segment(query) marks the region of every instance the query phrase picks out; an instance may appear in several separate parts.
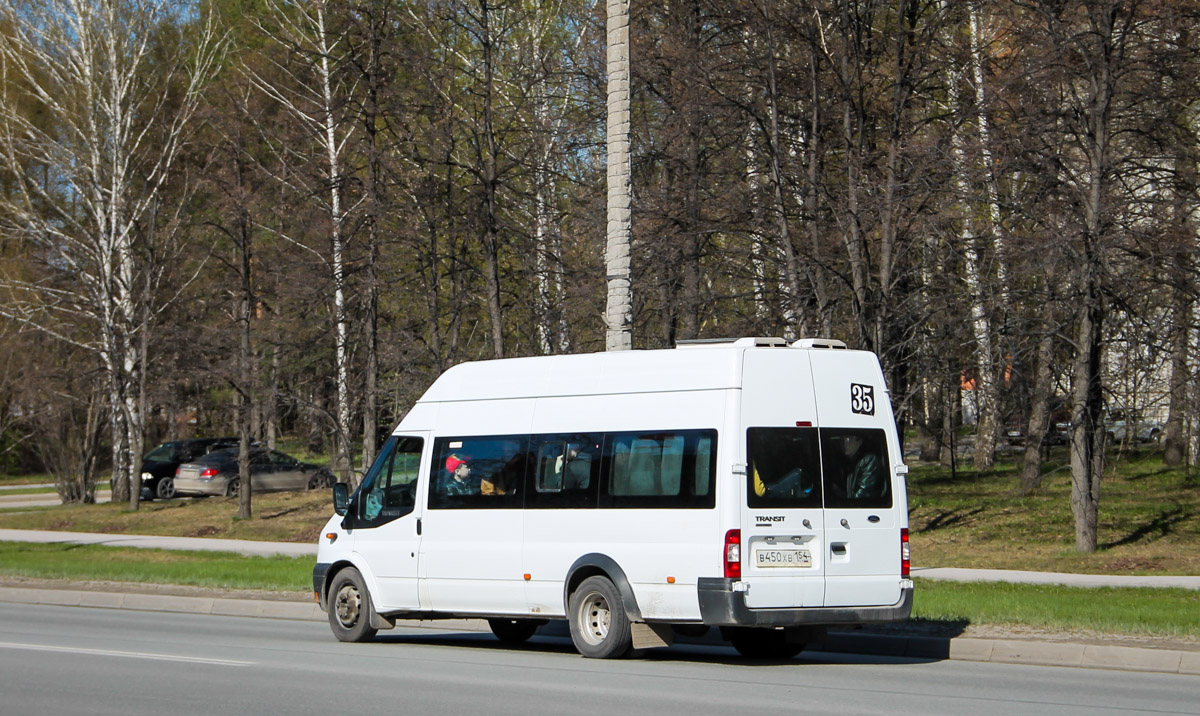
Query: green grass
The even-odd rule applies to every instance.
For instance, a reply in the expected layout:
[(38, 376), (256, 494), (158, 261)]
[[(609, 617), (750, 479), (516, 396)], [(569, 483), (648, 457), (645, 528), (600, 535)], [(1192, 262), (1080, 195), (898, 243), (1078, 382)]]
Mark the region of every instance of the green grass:
[(305, 591), (311, 589), (314, 559), (310, 557), (259, 557), (220, 552), (179, 551), (82, 545), (0, 542), (0, 574), (15, 577), (84, 581), (132, 582), (194, 586), (209, 588), (284, 591)]
[(5, 489), (0, 492), (0, 496), (12, 496), (36, 494), (56, 494), (56, 489), (53, 487), (30, 487), (26, 488), (19, 488)]
[(1042, 487), (1024, 495), (1015, 458), (998, 461), (994, 470), (980, 473), (966, 468), (954, 474), (940, 466), (914, 465), (908, 479), (913, 563), (919, 566), (1020, 569), (1088, 573), (1138, 574), (1200, 574), (1200, 471), (1165, 467), (1156, 452), (1113, 453), (1101, 482), (1098, 551), (1088, 554), (1075, 552), (1074, 520), (1070, 506), (1071, 481), (1065, 453), (1059, 449), (1044, 466)]
[(994, 583), (966, 583), (918, 579), (914, 600), (913, 618), (950, 624), (976, 624), (1015, 625), (1047, 629), (1180, 638), (1200, 638), (1200, 591), (1183, 589), (1136, 588), (1089, 588), (1041, 585)]
[(12, 475), (0, 473), (0, 486), (26, 485), (49, 484), (54, 484), (55, 480), (53, 476), (46, 474), (16, 475)]

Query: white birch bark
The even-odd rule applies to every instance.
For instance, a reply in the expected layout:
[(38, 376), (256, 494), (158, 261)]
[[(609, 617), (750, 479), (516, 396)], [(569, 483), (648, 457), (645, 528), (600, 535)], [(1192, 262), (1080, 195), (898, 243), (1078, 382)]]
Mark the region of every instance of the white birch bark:
[(992, 149), (990, 123), (987, 113), (984, 62), (985, 43), (982, 34), (982, 20), (977, 2), (971, 2), (969, 13), (970, 58), (975, 98), (975, 116), (980, 147), (980, 155), (984, 170), (984, 178), (987, 197), (987, 208), (988, 228), (994, 250), (998, 285), (1001, 305), (1007, 306), (1009, 302), (1009, 273), (1006, 260), (1007, 250), (1002, 228), (998, 186)]
[[(14, 298), (0, 306), (0, 315), (96, 353), (107, 377), (112, 437), (114, 499), (129, 498), (131, 509), (138, 507), (146, 335), (155, 312), (167, 302), (154, 295), (159, 267), (146, 258), (167, 253), (161, 244), (175, 240), (175, 230), (152, 231), (164, 187), (185, 144), (202, 88), (214, 73), (225, 44), (207, 15), (192, 16), (192, 6), (163, 0), (43, 0), (37, 3), (0, 0), (0, 73), (5, 79), (5, 101), (0, 103), (0, 160), (13, 185), (0, 199), (0, 231), (7, 237), (40, 247), (50, 272), (61, 272), (62, 282), (39, 282), (11, 276), (0, 276), (0, 283)], [(191, 42), (163, 48), (154, 44), (159, 24), (194, 22), (198, 30)], [(54, 174), (57, 182), (40, 182), (39, 174)]]
[[(961, 128), (955, 124), (951, 126), (951, 146), (955, 169), (954, 185), (961, 213), (959, 232), (964, 252), (964, 280), (970, 305), (972, 335), (976, 344), (975, 367), (975, 392), (978, 408), (974, 457), (975, 467), (980, 470), (991, 469), (994, 463), (997, 433), (998, 387), (995, 374), (994, 362), (993, 328), (988, 308), (985, 287), (985, 260), (991, 248), (982, 232), (974, 231), (971, 207), (976, 194), (973, 190), (970, 169)], [(962, 100), (959, 87), (960, 75), (952, 70), (948, 80), (948, 99), (952, 117), (957, 116)], [(976, 106), (970, 113), (982, 118), (982, 112)], [(974, 14), (972, 13), (972, 34), (974, 34)], [(976, 86), (976, 98), (982, 87)]]
[[(276, 0), (267, 4), (276, 28), (260, 24), (260, 29), (283, 47), (300, 50), (296, 55), (305, 58), (298, 67), (274, 66), (286, 80), (286, 84), (264, 76), (249, 68), (242, 68), (256, 87), (284, 107), (290, 115), (309, 131), (322, 156), (321, 188), (304, 186), (298, 172), (276, 177), (295, 191), (309, 194), (319, 201), (330, 222), (329, 253), (323, 257), (330, 273), (332, 288), (336, 403), (334, 413), (339, 475), (343, 481), (353, 482), (352, 423), (349, 378), (350, 369), (348, 344), (350, 329), (346, 298), (345, 233), (349, 215), (357, 207), (346, 205), (343, 187), (342, 158), (353, 129), (339, 112), (338, 99), (335, 95), (334, 62), (342, 43), (331, 36), (326, 23), (326, 1)], [(287, 167), (296, 161), (290, 154), (281, 158)]]

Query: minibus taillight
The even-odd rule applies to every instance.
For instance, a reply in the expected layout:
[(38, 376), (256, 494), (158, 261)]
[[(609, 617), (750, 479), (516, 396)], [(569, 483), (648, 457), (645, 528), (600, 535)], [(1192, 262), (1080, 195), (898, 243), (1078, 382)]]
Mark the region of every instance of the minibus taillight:
[(740, 529), (732, 529), (727, 532), (725, 536), (724, 547), (724, 577), (734, 579), (740, 579), (741, 575), (741, 554), (740, 533)]
[(901, 568), (901, 577), (910, 577), (910, 553), (909, 532), (909, 528), (901, 528), (901, 557), (902, 561)]

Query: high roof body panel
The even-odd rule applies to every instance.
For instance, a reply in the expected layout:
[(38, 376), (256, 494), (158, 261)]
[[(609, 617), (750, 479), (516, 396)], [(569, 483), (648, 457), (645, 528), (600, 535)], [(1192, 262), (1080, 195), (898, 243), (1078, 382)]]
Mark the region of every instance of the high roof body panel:
[(788, 347), (782, 340), (749, 339), (691, 345), (679, 349), (643, 350), (516, 358), (464, 363), (446, 370), (417, 403), (526, 398), (732, 389), (741, 387), (742, 360), (745, 350), (799, 351), (812, 349), (799, 346)]

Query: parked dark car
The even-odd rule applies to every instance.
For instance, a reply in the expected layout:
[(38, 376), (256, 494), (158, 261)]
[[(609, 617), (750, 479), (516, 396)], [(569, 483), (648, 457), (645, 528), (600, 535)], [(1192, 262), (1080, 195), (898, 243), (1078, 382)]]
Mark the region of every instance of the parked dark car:
[(166, 442), (157, 446), (143, 457), (141, 481), (142, 499), (170, 499), (176, 495), (174, 480), (176, 471), (181, 464), (195, 460), (214, 450), (238, 446), (239, 440), (235, 437), (189, 439)]
[[(254, 493), (291, 490), (317, 489), (331, 486), (335, 480), (329, 468), (302, 462), (286, 454), (260, 446), (253, 446), (250, 452), (250, 475)], [(175, 478), (175, 487), (177, 495), (237, 495), (240, 488), (238, 469), (238, 448), (234, 447), (215, 451), (198, 459), (179, 466)]]

